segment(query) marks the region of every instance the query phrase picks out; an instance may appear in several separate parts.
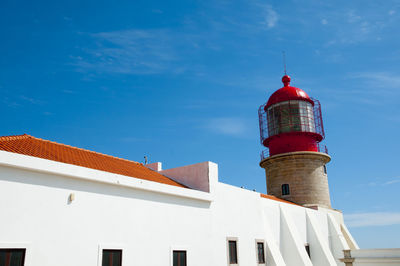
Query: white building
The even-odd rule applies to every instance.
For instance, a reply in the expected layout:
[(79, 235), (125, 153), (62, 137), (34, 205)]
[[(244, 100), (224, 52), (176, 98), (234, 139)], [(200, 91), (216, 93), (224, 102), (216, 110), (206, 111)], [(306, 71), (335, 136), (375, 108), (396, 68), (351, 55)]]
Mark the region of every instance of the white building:
[(314, 265), (400, 265), (400, 250), (360, 250), (344, 224), (341, 212), (327, 207), (307, 208), (274, 196), (262, 194), (218, 182), (218, 167), (216, 163), (206, 162), (165, 170), (161, 170), (161, 163), (146, 165), (25, 135), (0, 137), (0, 222), (0, 266), (167, 266), (280, 265), (296, 266)]

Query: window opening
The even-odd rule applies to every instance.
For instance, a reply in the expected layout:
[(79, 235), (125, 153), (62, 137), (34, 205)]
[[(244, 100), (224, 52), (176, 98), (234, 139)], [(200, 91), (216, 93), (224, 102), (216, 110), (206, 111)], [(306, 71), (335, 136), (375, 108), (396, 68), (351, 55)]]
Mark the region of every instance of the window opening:
[(0, 266), (23, 266), (25, 261), (25, 255), (26, 249), (0, 249)]
[(186, 251), (182, 250), (174, 250), (173, 253), (173, 266), (186, 266), (187, 264), (187, 255)]
[(308, 243), (306, 245), (305, 243), (305, 248), (307, 253), (310, 258), (311, 258), (310, 249), (310, 247)]
[(265, 263), (265, 259), (264, 244), (263, 242), (257, 242), (257, 246), (258, 262), (259, 264), (263, 264)]
[(121, 266), (122, 264), (122, 250), (112, 249), (103, 249), (102, 262), (102, 266)]
[(282, 187), (282, 195), (289, 195), (290, 193), (289, 184), (283, 184)]
[(228, 242), (229, 244), (229, 263), (232, 264), (236, 264), (238, 263), (237, 256), (237, 241), (233, 240), (229, 240)]

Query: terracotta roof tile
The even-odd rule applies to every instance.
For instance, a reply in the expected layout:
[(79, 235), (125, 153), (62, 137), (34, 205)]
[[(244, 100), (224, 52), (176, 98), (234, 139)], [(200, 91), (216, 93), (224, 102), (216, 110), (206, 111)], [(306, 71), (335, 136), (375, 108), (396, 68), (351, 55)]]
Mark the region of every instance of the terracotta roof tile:
[(50, 160), (89, 168), (108, 172), (137, 178), (175, 186), (180, 187), (185, 187), (185, 186), (161, 174), (146, 167), (140, 163), (103, 154), (50, 141), (23, 134), (25, 135), (7, 136), (0, 137), (0, 150), (41, 158)]
[(277, 197), (270, 195), (260, 193), (260, 196), (263, 198), (265, 198), (281, 202), (294, 205), (298, 206), (302, 206), (295, 203), (281, 199)]

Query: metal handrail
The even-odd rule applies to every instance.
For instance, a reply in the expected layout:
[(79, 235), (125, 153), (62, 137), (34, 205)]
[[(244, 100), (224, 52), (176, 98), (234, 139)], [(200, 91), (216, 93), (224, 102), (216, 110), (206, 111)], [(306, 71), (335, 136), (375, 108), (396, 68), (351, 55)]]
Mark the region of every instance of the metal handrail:
[[(326, 145), (318, 143), (317, 146), (317, 151), (323, 153), (328, 154), (328, 149)], [(269, 157), (270, 157), (269, 150), (270, 149), (266, 149), (262, 151), (261, 150), (260, 157), (261, 157), (261, 161)]]
[[(308, 111), (309, 108), (301, 107), (298, 100), (292, 100), (286, 101), (284, 106), (276, 106), (274, 105), (270, 107), (273, 112), (281, 112), (286, 114), (287, 121), (283, 120), (269, 120), (267, 113), (265, 110), (266, 103), (260, 106), (258, 110), (260, 134), (260, 141), (262, 145), (265, 145), (264, 141), (270, 137), (283, 133), (292, 132), (313, 132), (321, 135), (322, 139), (325, 137), (320, 103), (317, 99), (312, 99), (314, 103), (311, 115)], [(297, 111), (295, 113), (291, 113), (292, 109)], [(274, 122), (280, 122), (277, 124)]]
[(266, 150), (261, 151), (260, 155), (261, 159), (261, 161), (269, 157), (269, 149), (264, 149)]

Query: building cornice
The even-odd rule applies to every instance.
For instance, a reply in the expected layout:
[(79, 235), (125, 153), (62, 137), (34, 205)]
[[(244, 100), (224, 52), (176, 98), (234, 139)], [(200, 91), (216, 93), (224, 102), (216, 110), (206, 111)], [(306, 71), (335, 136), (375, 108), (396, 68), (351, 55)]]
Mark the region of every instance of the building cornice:
[(173, 196), (208, 202), (212, 202), (213, 200), (212, 194), (187, 188), (183, 188), (155, 182), (117, 174), (102, 171), (88, 168), (54, 161), (5, 151), (0, 151), (0, 166), (3, 166), (38, 172), (66, 177), (82, 180), (135, 189), (164, 194)]

